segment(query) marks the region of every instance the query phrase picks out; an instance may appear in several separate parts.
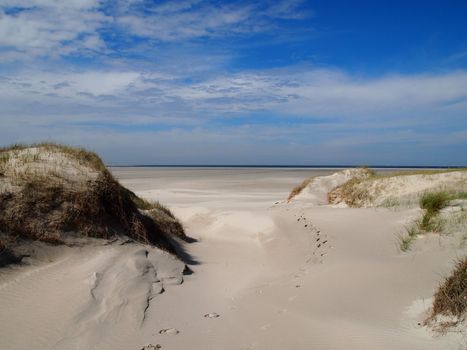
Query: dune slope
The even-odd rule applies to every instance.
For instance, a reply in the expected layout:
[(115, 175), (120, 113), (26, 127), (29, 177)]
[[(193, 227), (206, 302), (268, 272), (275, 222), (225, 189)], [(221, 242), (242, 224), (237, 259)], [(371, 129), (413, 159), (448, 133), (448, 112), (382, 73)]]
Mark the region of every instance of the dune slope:
[(417, 203), (421, 195), (426, 192), (430, 192), (442, 190), (445, 191), (458, 192), (467, 191), (467, 171), (463, 170), (457, 171), (436, 171), (432, 172), (428, 171), (419, 171), (418, 173), (406, 175), (402, 173), (396, 175), (380, 176), (374, 176), (354, 181), (341, 184), (330, 191), (328, 196), (330, 204), (344, 204), (355, 207), (368, 207), (390, 205), (401, 203), (412, 204)]
[(182, 227), (171, 213), (158, 203), (145, 202), (130, 191), (121, 186), (113, 177), (96, 154), (80, 149), (51, 144), (41, 144), (33, 146), (17, 146), (0, 150), (0, 226), (4, 236), (0, 237), (4, 245), (11, 245), (15, 239), (19, 238), (44, 241), (54, 243), (60, 243), (70, 234), (85, 236), (107, 238), (117, 235), (125, 235), (145, 244), (152, 244), (169, 251), (175, 252), (170, 236), (185, 237)]

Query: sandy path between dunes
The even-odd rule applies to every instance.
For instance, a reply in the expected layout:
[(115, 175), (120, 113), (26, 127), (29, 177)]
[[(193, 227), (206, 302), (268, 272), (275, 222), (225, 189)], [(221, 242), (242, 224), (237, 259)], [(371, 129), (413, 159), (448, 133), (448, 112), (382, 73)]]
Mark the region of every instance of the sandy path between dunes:
[[(134, 282), (124, 261), (137, 262), (137, 267), (146, 263), (139, 250), (130, 246), (85, 250), (85, 255), (65, 253), (47, 267), (32, 267), (28, 275), (17, 275), (0, 286), (0, 349), (51, 348), (50, 343), (57, 349), (139, 349), (148, 344), (160, 344), (163, 349), (269, 349), (466, 349), (466, 340), (460, 332), (437, 338), (418, 325), (441, 276), (451, 270), (454, 257), (466, 253), (451, 241), (428, 237), (410, 253), (398, 253), (396, 235), (414, 212), (365, 209), (337, 209), (326, 206), (308, 207), (303, 202), (288, 204), (283, 202), (291, 188), (311, 174), (314, 170), (245, 169), (155, 169), (114, 168), (113, 172), (125, 186), (147, 198), (155, 198), (168, 205), (183, 222), (189, 235), (199, 240), (185, 247), (195, 263), (190, 266), (194, 273), (185, 277), (182, 285), (161, 282), (165, 292), (154, 295), (145, 311), (144, 322), (138, 322), (150, 283), (144, 273)], [(93, 276), (111, 276), (102, 280), (97, 300), (90, 299), (89, 286), (94, 284)], [(166, 269), (178, 269), (173, 263), (160, 266), (160, 257), (155, 257), (152, 262), (159, 276)], [(49, 281), (55, 289), (46, 288)]]
[[(452, 247), (452, 242), (441, 242), (435, 237), (428, 237), (421, 248), (406, 254), (398, 252), (396, 235), (414, 214), (411, 210), (397, 212), (381, 209), (339, 209), (327, 207), (307, 207), (302, 203), (296, 204), (274, 203), (285, 198), (291, 188), (305, 177), (302, 172), (266, 172), (259, 174), (235, 173), (214, 175), (213, 169), (210, 177), (178, 178), (172, 174), (166, 188), (154, 187), (140, 179), (121, 180), (146, 198), (159, 198), (170, 206), (186, 225), (189, 233), (201, 241), (188, 247), (190, 253), (201, 262), (191, 268), (197, 273), (186, 280), (184, 287), (157, 299), (153, 307), (164, 314), (154, 317), (154, 323), (164, 322), (166, 316), (171, 326), (180, 328), (180, 334), (169, 337), (159, 337), (154, 341), (170, 349), (349, 349), (465, 349), (465, 339), (459, 334), (433, 338), (431, 333), (416, 324), (421, 320), (441, 276), (451, 270), (453, 259), (463, 252)], [(201, 315), (215, 311), (221, 317), (207, 320)], [(173, 312), (173, 294), (177, 294), (179, 313)], [(191, 191), (181, 190), (190, 187)]]

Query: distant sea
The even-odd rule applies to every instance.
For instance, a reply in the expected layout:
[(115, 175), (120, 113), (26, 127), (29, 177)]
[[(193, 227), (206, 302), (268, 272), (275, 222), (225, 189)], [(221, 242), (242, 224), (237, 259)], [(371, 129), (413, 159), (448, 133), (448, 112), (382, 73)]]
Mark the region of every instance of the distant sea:
[[(362, 167), (358, 165), (156, 165), (142, 164), (140, 165), (107, 165), (111, 167), (126, 167), (149, 168), (268, 168), (313, 169), (340, 169)], [(461, 169), (467, 166), (417, 166), (395, 165), (369, 165), (365, 167), (376, 169), (449, 169)]]

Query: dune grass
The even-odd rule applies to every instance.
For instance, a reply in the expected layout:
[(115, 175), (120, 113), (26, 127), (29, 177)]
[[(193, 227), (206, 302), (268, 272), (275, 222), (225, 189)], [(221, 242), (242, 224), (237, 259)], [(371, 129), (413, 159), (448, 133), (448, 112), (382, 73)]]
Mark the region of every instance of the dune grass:
[[(328, 203), (334, 203), (335, 198), (340, 197), (345, 198), (345, 203), (351, 207), (355, 206), (362, 200), (368, 197), (369, 193), (368, 189), (357, 185), (369, 179), (367, 178), (353, 178), (343, 184), (344, 185), (339, 186), (328, 193)], [(370, 179), (375, 176), (371, 174)]]
[(185, 241), (191, 241), (186, 235), (182, 224), (169, 209), (158, 201), (149, 201), (140, 197), (136, 196), (133, 192), (129, 191), (132, 200), (139, 209), (145, 211), (147, 215), (151, 217), (156, 224), (161, 227), (162, 230), (172, 236), (180, 238)]
[(432, 175), (452, 172), (463, 171), (467, 171), (467, 168), (463, 167), (459, 168), (455, 168), (435, 169), (425, 169), (403, 170), (392, 172), (388, 174), (381, 174), (375, 175), (379, 178), (392, 177), (404, 176), (417, 175)]
[[(287, 200), (290, 202), (293, 198), (302, 192), (308, 185), (312, 183), (314, 177), (311, 177), (306, 179), (301, 183), (292, 189), (292, 190), (289, 195)], [(376, 172), (372, 169), (371, 169), (366, 166), (363, 166), (358, 168), (363, 169), (365, 169), (370, 178), (376, 175)], [(361, 181), (363, 179), (356, 179), (356, 178), (349, 181), (355, 180), (355, 181), (359, 180)]]
[(422, 195), (419, 202), (421, 208), (424, 209), (424, 214), (419, 222), (420, 230), (427, 232), (437, 232), (441, 231), (441, 226), (440, 222), (437, 218), (440, 211), (448, 205), (452, 197), (445, 191), (439, 191), (437, 192), (429, 192)]
[(428, 212), (433, 213), (438, 213), (442, 209), (446, 207), (451, 199), (452, 199), (452, 195), (445, 191), (440, 191), (436, 192), (430, 192), (423, 194), (420, 200), (420, 207)]
[(400, 250), (404, 252), (408, 251), (411, 247), (413, 242), (417, 237), (420, 233), (419, 226), (417, 222), (416, 222), (404, 228), (406, 230), (405, 234), (401, 234), (398, 236), (399, 242), (399, 246)]
[(30, 148), (40, 148), (46, 151), (63, 153), (76, 160), (81, 164), (85, 164), (98, 171), (103, 171), (107, 170), (101, 159), (96, 153), (81, 147), (76, 147), (50, 142), (39, 142), (41, 143), (25, 144), (16, 144), (4, 147), (0, 147), (0, 164), (9, 160), (15, 152), (24, 150)]
[[(68, 233), (77, 233), (81, 235), (99, 238), (108, 238), (114, 235), (125, 235), (142, 243), (155, 245), (171, 252), (175, 252), (170, 236), (186, 238), (182, 225), (168, 209), (159, 203), (146, 201), (122, 186), (113, 177), (97, 154), (84, 149), (49, 143), (41, 143), (32, 145), (15, 145), (1, 149), (0, 154), (6, 162), (11, 158), (20, 157), (19, 151), (24, 150), (29, 147), (39, 148), (45, 152), (60, 153), (72, 160), (83, 166), (83, 171), (96, 171), (96, 177), (86, 178), (77, 182), (69, 182), (66, 178), (67, 174), (60, 169), (54, 169), (58, 165), (51, 163), (48, 169), (49, 158), (45, 157), (40, 161), (45, 165), (40, 172), (27, 172), (27, 176), (14, 168), (4, 175), (5, 180), (15, 184), (17, 190), (0, 190), (0, 225), (2, 232), (10, 237), (43, 241), (48, 243), (61, 244)], [(35, 157), (20, 160), (22, 165), (38, 161)]]
[[(336, 200), (344, 202), (351, 207), (359, 207), (366, 201), (377, 199), (378, 193), (369, 193), (368, 188), (372, 181), (376, 181), (381, 179), (385, 179), (404, 176), (425, 175), (432, 175), (446, 173), (467, 171), (467, 168), (449, 168), (445, 169), (423, 169), (417, 170), (399, 171), (387, 174), (376, 174), (374, 171), (368, 178), (360, 179), (352, 179), (330, 191), (328, 195), (329, 202), (334, 204)], [(382, 206), (387, 207), (396, 206), (400, 201), (394, 198), (389, 199), (384, 201)], [(466, 192), (460, 192), (453, 196), (450, 192), (450, 199), (459, 198), (467, 198)]]
[(425, 193), (420, 199), (420, 207), (425, 210), (420, 222), (420, 226), (421, 230), (429, 232), (440, 232), (442, 228), (442, 222), (439, 218), (439, 214), (441, 210), (448, 206), (451, 201), (458, 199), (467, 199), (467, 192), (462, 192), (436, 191), (438, 192)]
[(313, 181), (313, 177), (311, 177), (304, 180), (304, 181), (292, 189), (292, 190), (289, 195), (287, 200), (290, 202), (293, 198), (299, 194)]
[(433, 306), (431, 315), (427, 318), (426, 323), (429, 324), (436, 321), (438, 316), (445, 316), (450, 317), (449, 321), (440, 322), (441, 330), (447, 327), (454, 326), (458, 323), (464, 320), (467, 310), (467, 256), (457, 260), (455, 267), (451, 274), (440, 283), (439, 287), (434, 296)]
[[(441, 218), (440, 215), (441, 210), (447, 207), (451, 201), (458, 199), (466, 199), (467, 197), (466, 192), (435, 191), (437, 192), (427, 192), (422, 195), (419, 200), (419, 205), (422, 210), (423, 208), (423, 215), (406, 228), (406, 234), (398, 236), (400, 249), (405, 252), (410, 249), (411, 245), (417, 236), (428, 232), (441, 233), (445, 232), (445, 225), (448, 224), (448, 220)], [(453, 220), (457, 220), (457, 226), (463, 223), (459, 221), (465, 220), (465, 215), (453, 214)]]

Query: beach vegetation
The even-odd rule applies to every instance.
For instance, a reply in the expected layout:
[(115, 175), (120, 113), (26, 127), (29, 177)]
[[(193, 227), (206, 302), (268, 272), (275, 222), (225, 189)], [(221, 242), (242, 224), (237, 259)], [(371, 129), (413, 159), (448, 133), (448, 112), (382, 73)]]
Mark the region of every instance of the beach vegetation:
[[(329, 203), (344, 202), (351, 207), (359, 207), (378, 200), (380, 194), (384, 193), (385, 189), (384, 187), (387, 182), (383, 181), (380, 184), (379, 180), (383, 180), (388, 179), (406, 176), (414, 176), (416, 175), (427, 176), (446, 173), (459, 172), (466, 172), (467, 168), (449, 168), (445, 169), (427, 169), (407, 170), (380, 174), (372, 173), (372, 175), (366, 178), (354, 178), (335, 188), (328, 193)], [(448, 200), (457, 199), (463, 199), (467, 198), (465, 190), (465, 183), (460, 182), (450, 184), (450, 187), (445, 189), (440, 188), (438, 192), (448, 192)], [(406, 204), (410, 206), (417, 202), (419, 198), (419, 193), (411, 197), (399, 198), (389, 197), (382, 200), (380, 206), (387, 207), (391, 207)], [(435, 201), (444, 199), (435, 196), (432, 198), (426, 198), (426, 205), (436, 205)]]
[[(3, 184), (10, 184), (0, 188), (0, 225), (2, 232), (12, 238), (37, 240), (53, 244), (62, 244), (69, 233), (99, 238), (109, 238), (116, 235), (123, 235), (142, 243), (155, 245), (170, 252), (175, 252), (172, 237), (187, 239), (183, 227), (170, 210), (158, 202), (151, 202), (139, 197), (131, 191), (123, 187), (112, 175), (97, 154), (84, 149), (50, 143), (42, 143), (31, 145), (15, 145), (0, 149), (0, 160), (20, 158), (21, 168), (13, 164), (3, 174)], [(63, 155), (74, 163), (73, 172), (69, 173), (66, 168), (57, 163), (57, 154)], [(87, 174), (90, 170), (93, 175), (76, 178), (75, 169)], [(33, 152), (21, 152), (29, 147), (40, 149)], [(41, 162), (41, 167), (34, 166), (33, 162)], [(41, 157), (44, 152), (48, 155)]]
[[(467, 311), (467, 256), (457, 260), (454, 268), (451, 274), (442, 280), (434, 296), (432, 311), (425, 323), (428, 324), (438, 323), (437, 328), (442, 330), (464, 321)], [(439, 316), (444, 317), (443, 321), (437, 322), (439, 320)]]
[(353, 178), (348, 181), (334, 189), (328, 193), (328, 203), (334, 203), (335, 198), (339, 197), (344, 199), (346, 204), (352, 207), (356, 206), (362, 200), (363, 200), (369, 196), (369, 192), (367, 187), (358, 185), (367, 179), (363, 178)]
[(304, 180), (298, 185), (293, 188), (289, 195), (287, 200), (290, 202), (293, 198), (299, 194), (313, 181), (313, 177), (311, 177)]
[(467, 225), (467, 213), (462, 205), (459, 210), (445, 215), (441, 215), (442, 210), (450, 205), (451, 201), (458, 199), (467, 199), (466, 193), (462, 191), (443, 191), (427, 192), (422, 195), (419, 200), (419, 205), (423, 212), (422, 216), (406, 228), (406, 234), (399, 236), (400, 248), (403, 252), (410, 249), (411, 245), (417, 236), (423, 234), (430, 232), (437, 233), (448, 233), (454, 231), (464, 230)]
[[(299, 194), (308, 186), (313, 182), (314, 178), (315, 177), (311, 177), (306, 179), (301, 183), (295, 187), (293, 188), (288, 197), (288, 201), (290, 202), (293, 198)], [(366, 166), (362, 166), (357, 169), (363, 169), (364, 176), (363, 177), (359, 176), (348, 181), (352, 181), (351, 184), (354, 184), (361, 181), (366, 178), (370, 178), (376, 175), (376, 172), (372, 169)]]
[[(26, 149), (39, 148), (44, 152), (59, 152), (66, 155), (82, 164), (92, 167), (95, 171), (105, 171), (107, 170), (101, 159), (97, 154), (82, 147), (76, 147), (50, 142), (39, 142), (41, 143), (25, 144), (15, 144), (0, 148), (0, 164), (1, 162), (2, 156), (8, 159), (15, 156), (18, 152)], [(30, 154), (28, 159), (22, 159), (25, 161), (38, 161), (38, 154)]]
[(446, 173), (463, 171), (467, 171), (467, 167), (459, 167), (451, 168), (447, 167), (449, 168), (437, 169), (414, 169), (400, 170), (392, 172), (390, 172), (386, 174), (378, 174), (378, 178), (391, 177), (407, 176), (414, 175), (433, 175)]
[(405, 252), (411, 249), (412, 244), (417, 237), (420, 233), (418, 222), (416, 221), (410, 225), (405, 228), (405, 234), (400, 234), (398, 237), (399, 243), (399, 247), (402, 252)]
[(439, 212), (439, 211), (447, 206), (451, 197), (446, 191), (440, 191), (436, 192), (430, 192), (424, 193), (421, 197), (419, 202), (422, 209), (424, 209), (431, 214), (435, 214)]

